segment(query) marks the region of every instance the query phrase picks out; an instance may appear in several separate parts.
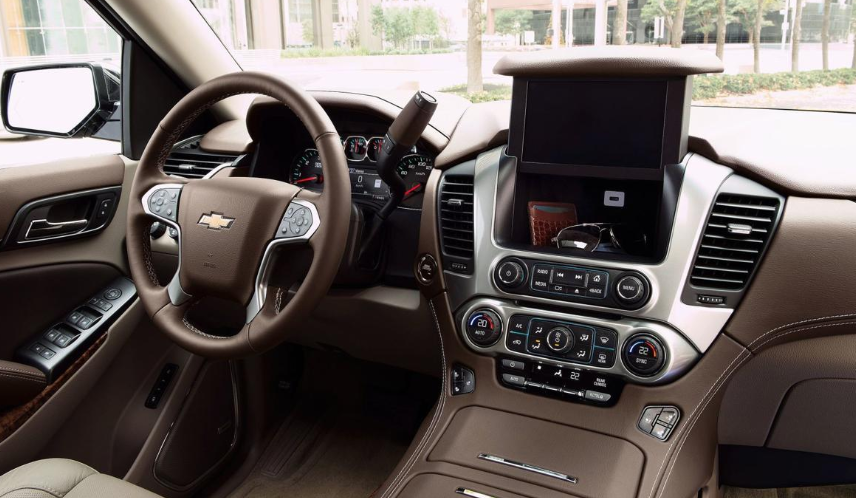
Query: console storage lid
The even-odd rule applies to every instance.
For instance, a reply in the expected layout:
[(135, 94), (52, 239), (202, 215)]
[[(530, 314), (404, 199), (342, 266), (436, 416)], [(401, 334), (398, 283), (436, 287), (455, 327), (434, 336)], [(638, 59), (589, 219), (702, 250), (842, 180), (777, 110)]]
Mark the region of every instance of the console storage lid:
[[(447, 462), (496, 474), (582, 497), (630, 498), (636, 496), (645, 457), (639, 448), (621, 439), (563, 425), (480, 407), (469, 407), (459, 411), (438, 443), (429, 456), (429, 460)], [(488, 455), (554, 472), (575, 478), (576, 484), (563, 479), (489, 460), (479, 455)]]

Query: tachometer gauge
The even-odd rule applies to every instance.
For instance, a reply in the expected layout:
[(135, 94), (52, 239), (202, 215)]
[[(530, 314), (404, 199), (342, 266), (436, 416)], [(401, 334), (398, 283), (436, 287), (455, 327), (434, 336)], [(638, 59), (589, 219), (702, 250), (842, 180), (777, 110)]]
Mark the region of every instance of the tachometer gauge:
[(289, 180), (292, 184), (315, 190), (320, 190), (323, 182), (323, 176), (322, 165), (318, 151), (315, 149), (307, 149), (293, 161)]
[(429, 176), (433, 168), (433, 158), (420, 154), (413, 154), (404, 157), (399, 163), (396, 170), (398, 174), (404, 181), (406, 188), (403, 201), (403, 205), (410, 207), (421, 207), (422, 194)]
[(362, 161), (366, 158), (368, 146), (367, 140), (361, 136), (350, 136), (345, 140), (344, 149), (346, 157), (350, 161)]
[(382, 149), (383, 139), (382, 137), (373, 137), (368, 140), (367, 154), (367, 158), (372, 162), (376, 162)]

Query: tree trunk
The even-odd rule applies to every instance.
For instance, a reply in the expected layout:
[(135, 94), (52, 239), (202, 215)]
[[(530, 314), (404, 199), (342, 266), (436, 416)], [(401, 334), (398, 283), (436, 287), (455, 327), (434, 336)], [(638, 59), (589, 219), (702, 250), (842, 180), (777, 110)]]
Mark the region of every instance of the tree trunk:
[(679, 48), (681, 47), (684, 25), (685, 12), (688, 0), (678, 0), (678, 3), (673, 23), (673, 27), (671, 41), (672, 48)]
[(705, 31), (703, 34), (703, 42), (705, 45), (709, 43), (709, 31)]
[(822, 43), (822, 52), (823, 70), (825, 71), (829, 69), (829, 38), (830, 24), (831, 4), (831, 0), (825, 0), (823, 7), (823, 18), (821, 35)]
[(852, 64), (852, 69), (856, 70), (856, 36), (854, 36), (854, 50)]
[(617, 0), (616, 14), (615, 14), (613, 30), (613, 39), (612, 43), (615, 45), (624, 45), (626, 42), (626, 30), (627, 22), (628, 0)]
[(760, 40), (762, 24), (764, 13), (763, 5), (765, 0), (758, 0), (753, 35), (754, 69), (754, 73), (760, 73)]
[(716, 46), (716, 55), (720, 60), (724, 60), (724, 49), (727, 23), (726, 12), (726, 7), (727, 0), (719, 0), (718, 4), (717, 23)]
[(468, 32), (467, 55), (467, 66), (468, 70), (467, 93), (475, 93), (483, 91), (482, 62), (482, 17), (481, 0), (468, 0)]
[(794, 20), (793, 21), (794, 25), (792, 29), (792, 72), (797, 73), (799, 70), (799, 55), (801, 31), (801, 23), (804, 0), (796, 0)]

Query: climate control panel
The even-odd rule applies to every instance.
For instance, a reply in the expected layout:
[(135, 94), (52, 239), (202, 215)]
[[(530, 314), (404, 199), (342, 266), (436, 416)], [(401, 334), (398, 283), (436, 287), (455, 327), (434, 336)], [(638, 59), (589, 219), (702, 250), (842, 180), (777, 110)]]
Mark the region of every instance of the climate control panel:
[[(686, 371), (699, 357), (699, 353), (683, 335), (666, 324), (628, 317), (614, 318), (607, 316), (581, 315), (491, 298), (478, 298), (464, 305), (456, 314), (462, 336), (468, 347), (478, 353), (527, 365), (522, 380), (534, 382), (529, 388), (546, 384), (540, 373), (562, 367), (561, 375), (574, 371), (572, 380), (584, 379), (582, 383), (571, 386), (563, 376), (562, 382), (546, 383), (550, 394), (558, 394), (565, 399), (580, 400), (579, 396), (551, 390), (556, 387), (584, 394), (581, 398), (588, 402), (598, 401), (585, 398), (587, 392), (592, 391), (591, 397), (603, 392), (615, 397), (621, 391), (603, 388), (605, 384), (617, 386), (625, 382), (641, 384), (656, 384), (673, 380)], [(514, 388), (528, 387), (517, 379), (501, 378), (503, 384)], [(598, 385), (588, 385), (588, 379), (601, 379)], [(543, 395), (543, 389), (526, 389)], [(503, 374), (516, 374), (504, 367)]]
[(648, 301), (651, 291), (649, 281), (640, 272), (613, 269), (563, 265), (529, 259), (512, 257), (501, 260), (496, 266), (494, 272), (494, 283), (501, 290), (508, 293), (519, 294), (626, 309), (638, 309)]

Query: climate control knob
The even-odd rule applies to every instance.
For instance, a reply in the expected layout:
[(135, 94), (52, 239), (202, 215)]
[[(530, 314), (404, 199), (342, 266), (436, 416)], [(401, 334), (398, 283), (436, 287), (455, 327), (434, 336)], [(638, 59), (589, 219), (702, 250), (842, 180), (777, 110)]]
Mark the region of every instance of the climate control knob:
[(633, 336), (626, 341), (622, 350), (622, 358), (627, 368), (633, 373), (642, 377), (647, 377), (652, 376), (659, 372), (664, 364), (666, 351), (657, 338), (649, 334), (638, 334)]
[(572, 349), (574, 345), (574, 335), (567, 327), (556, 327), (547, 332), (547, 346), (553, 351), (560, 354), (566, 353)]
[(485, 347), (493, 345), (500, 338), (502, 331), (502, 323), (500, 318), (495, 312), (485, 309), (481, 309), (471, 313), (467, 319), (466, 326), (466, 332), (467, 336), (474, 344)]
[(513, 289), (518, 287), (526, 281), (526, 273), (525, 266), (520, 262), (513, 260), (505, 260), (496, 268), (496, 277), (500, 286), (506, 289)]

